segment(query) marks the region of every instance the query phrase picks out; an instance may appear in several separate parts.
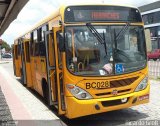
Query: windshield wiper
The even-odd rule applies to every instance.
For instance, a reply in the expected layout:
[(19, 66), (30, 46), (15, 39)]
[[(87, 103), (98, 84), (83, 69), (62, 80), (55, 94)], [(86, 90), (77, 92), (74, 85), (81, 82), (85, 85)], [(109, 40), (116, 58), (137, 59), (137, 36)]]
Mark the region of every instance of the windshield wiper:
[(86, 23), (87, 28), (88, 28), (91, 32), (97, 39), (99, 43), (104, 45), (106, 56), (107, 54), (107, 49), (105, 37), (104, 32), (103, 33), (103, 38), (91, 23)]
[(117, 37), (114, 39), (118, 40), (122, 37), (127, 30), (130, 24), (129, 23), (128, 21), (126, 24), (115, 37)]

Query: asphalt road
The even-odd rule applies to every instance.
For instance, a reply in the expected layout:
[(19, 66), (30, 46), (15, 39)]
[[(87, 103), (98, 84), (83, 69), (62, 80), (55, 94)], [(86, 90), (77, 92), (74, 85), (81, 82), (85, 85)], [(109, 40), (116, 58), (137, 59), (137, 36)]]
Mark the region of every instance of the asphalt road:
[[(147, 125), (148, 123), (156, 125), (160, 125), (160, 122), (157, 121), (160, 120), (160, 99), (159, 95), (160, 95), (159, 91), (160, 87), (160, 81), (151, 80), (151, 82), (150, 103), (142, 105), (136, 106), (129, 108), (121, 110), (114, 111), (105, 113), (88, 116), (75, 119), (71, 120), (69, 120), (62, 116), (63, 117), (59, 117), (69, 126), (120, 126), (136, 124), (138, 124), (134, 122), (137, 122), (141, 124)], [(12, 75), (13, 75), (12, 63), (9, 63), (5, 64), (0, 64), (1, 65)], [(54, 110), (51, 111), (56, 114), (56, 111)]]

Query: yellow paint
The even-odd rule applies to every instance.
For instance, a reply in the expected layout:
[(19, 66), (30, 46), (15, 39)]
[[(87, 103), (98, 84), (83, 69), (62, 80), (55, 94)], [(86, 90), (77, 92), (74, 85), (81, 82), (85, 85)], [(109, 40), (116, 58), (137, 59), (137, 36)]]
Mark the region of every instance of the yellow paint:
[[(48, 44), (49, 46), (48, 51), (49, 61), (49, 65), (56, 68), (53, 70), (49, 71), (49, 77), (51, 80), (51, 92), (52, 100), (58, 103), (58, 112), (60, 115), (64, 115), (68, 118), (72, 118), (99, 113), (126, 108), (136, 105), (146, 103), (150, 101), (147, 99), (140, 101), (138, 100), (136, 103), (132, 104), (133, 99), (137, 96), (137, 100), (141, 96), (148, 94), (150, 89), (149, 84), (146, 89), (138, 92), (133, 92), (137, 86), (141, 81), (148, 73), (148, 69), (147, 67), (141, 70), (135, 72), (117, 76), (103, 77), (87, 77), (77, 76), (70, 73), (67, 68), (66, 63), (66, 52), (60, 53), (58, 47), (57, 37), (56, 33), (61, 30), (64, 34), (64, 27), (70, 25), (70, 26), (77, 25), (84, 25), (87, 23), (81, 22), (82, 23), (64, 24), (64, 12), (67, 6), (63, 6), (53, 14), (47, 18), (46, 18), (36, 25), (34, 27), (17, 38), (15, 40), (14, 46), (18, 44), (18, 38), (24, 38), (24, 43), (28, 41), (30, 42), (30, 33), (34, 30), (40, 27), (45, 24), (48, 24), (49, 28), (53, 33), (49, 35), (49, 40)], [(46, 57), (42, 56), (30, 56), (30, 62), (25, 62), (27, 71), (27, 86), (32, 88), (38, 92), (39, 94), (43, 96), (42, 83), (42, 79), (47, 81)], [(67, 84), (73, 84), (85, 90), (90, 93), (93, 97), (93, 99), (87, 100), (78, 100), (70, 93), (66, 87)], [(132, 78), (133, 77), (139, 77), (136, 81), (129, 85), (115, 88), (111, 88), (110, 82), (116, 80), (120, 80), (128, 78)], [(101, 101), (110, 101), (125, 98), (129, 96), (129, 100), (126, 104), (107, 107), (102, 106)], [(108, 85), (107, 89), (103, 89), (99, 90), (92, 88), (86, 89), (86, 84), (87, 82), (91, 83), (95, 82), (96, 83), (100, 82), (101, 83), (106, 82)], [(14, 59), (16, 74), (16, 76), (21, 77), (21, 69), (22, 65), (21, 56), (18, 56), (18, 59)], [(118, 93), (115, 97), (112, 93), (106, 96), (97, 96), (96, 94), (100, 93), (109, 92), (113, 92), (114, 89), (119, 90), (131, 89), (127, 93)], [(126, 23), (117, 23), (91, 23), (94, 25), (115, 25), (113, 24), (122, 25)], [(61, 109), (62, 102), (61, 101), (61, 94), (64, 94), (65, 106), (66, 110)], [(73, 57), (75, 57), (74, 42), (72, 44)], [(131, 23), (131, 25), (137, 25), (142, 26), (145, 24), (141, 23)], [(80, 62), (77, 66), (84, 68), (84, 63)], [(96, 104), (100, 106), (100, 110), (96, 110), (95, 107)], [(63, 80), (63, 87), (60, 84), (59, 78)], [(85, 61), (90, 62), (87, 55)], [(57, 24), (61, 20), (62, 25)], [(59, 64), (59, 58), (61, 58), (61, 62)], [(63, 89), (65, 92), (59, 92)], [(14, 55), (18, 52), (14, 51)], [(73, 38), (73, 31), (72, 33), (72, 40)], [(25, 45), (24, 47), (25, 51), (26, 49)], [(44, 60), (44, 62), (40, 61)]]
[[(138, 101), (134, 104), (132, 104), (133, 99), (136, 97), (138, 98), (138, 97), (149, 93), (150, 86), (148, 84), (148, 86), (145, 90), (138, 92), (136, 92), (124, 95), (114, 97), (106, 98), (97, 99), (85, 100), (77, 100), (76, 98), (72, 97), (66, 97), (67, 105), (68, 107), (66, 116), (69, 118), (75, 118), (80, 116), (84, 116), (94, 114), (105, 112), (121, 109), (126, 108), (137, 105), (147, 103), (149, 102), (149, 99), (141, 100), (143, 101)], [(121, 98), (129, 98), (129, 101), (127, 103), (119, 105), (108, 107), (104, 107), (101, 102), (104, 101), (110, 101), (119, 99), (123, 99)], [(95, 105), (99, 105), (100, 109), (101, 110), (97, 110), (95, 109)]]

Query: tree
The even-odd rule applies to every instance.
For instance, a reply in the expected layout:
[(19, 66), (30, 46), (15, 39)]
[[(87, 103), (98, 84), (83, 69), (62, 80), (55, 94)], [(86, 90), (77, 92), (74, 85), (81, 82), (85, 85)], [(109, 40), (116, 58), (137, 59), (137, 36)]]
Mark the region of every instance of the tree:
[(1, 49), (6, 48), (4, 49), (8, 52), (11, 51), (11, 48), (9, 44), (3, 40), (2, 41)]

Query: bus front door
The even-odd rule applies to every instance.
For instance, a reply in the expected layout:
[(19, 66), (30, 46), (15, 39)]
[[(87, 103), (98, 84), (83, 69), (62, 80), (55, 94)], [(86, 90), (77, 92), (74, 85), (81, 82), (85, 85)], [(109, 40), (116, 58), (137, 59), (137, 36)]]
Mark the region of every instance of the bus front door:
[(61, 81), (62, 75), (62, 71), (60, 67), (59, 60), (58, 50), (56, 34), (57, 28), (53, 28), (53, 31), (46, 31), (45, 33), (45, 37), (46, 53), (46, 59), (47, 73), (48, 87), (49, 93), (50, 91), (49, 97), (49, 101), (50, 105), (53, 104), (53, 105), (57, 105), (59, 114), (65, 114), (64, 103), (63, 105), (62, 99), (62, 95), (64, 94), (61, 89), (62, 88), (61, 83), (62, 85), (62, 79)]
[(23, 85), (26, 85), (27, 84), (26, 75), (26, 70), (25, 61), (26, 63), (25, 58), (25, 54), (24, 50), (25, 52), (24, 47), (24, 42), (25, 41), (21, 40), (21, 80)]
[(16, 77), (21, 77), (21, 44), (19, 39), (18, 38), (17, 43), (14, 48), (15, 48), (14, 51), (14, 58), (15, 56), (14, 60), (15, 68), (15, 73)]
[(32, 80), (31, 69), (30, 54), (30, 50), (29, 46), (30, 48), (29, 44), (29, 40), (28, 40), (24, 42), (24, 48), (25, 60), (25, 64), (26, 72), (25, 70), (26, 74), (26, 79), (27, 87), (33, 88), (32, 84)]

